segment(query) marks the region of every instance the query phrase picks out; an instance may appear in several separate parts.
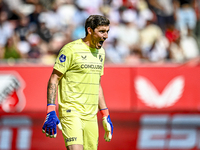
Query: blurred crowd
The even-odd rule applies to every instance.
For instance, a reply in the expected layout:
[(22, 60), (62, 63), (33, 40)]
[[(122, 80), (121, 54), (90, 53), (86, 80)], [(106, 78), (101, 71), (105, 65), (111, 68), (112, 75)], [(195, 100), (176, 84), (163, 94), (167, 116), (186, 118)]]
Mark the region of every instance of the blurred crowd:
[(104, 44), (104, 48), (106, 51), (106, 59), (105, 63), (124, 64), (131, 64), (135, 65), (147, 62), (150, 63), (171, 63), (199, 62), (200, 28), (200, 0), (0, 0), (0, 61), (12, 63), (25, 62), (49, 64), (53, 64), (58, 53), (62, 46), (67, 43), (85, 36), (84, 22), (89, 15), (94, 14), (99, 14), (107, 16), (111, 22), (110, 26), (109, 37)]

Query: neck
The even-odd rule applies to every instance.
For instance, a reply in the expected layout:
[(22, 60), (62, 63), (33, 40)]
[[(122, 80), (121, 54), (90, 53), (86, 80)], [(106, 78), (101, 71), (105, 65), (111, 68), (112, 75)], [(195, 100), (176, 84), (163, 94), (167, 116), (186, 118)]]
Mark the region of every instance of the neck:
[(92, 46), (91, 39), (90, 38), (86, 36), (86, 37), (81, 40), (85, 43), (85, 44), (91, 48), (95, 48), (96, 47)]

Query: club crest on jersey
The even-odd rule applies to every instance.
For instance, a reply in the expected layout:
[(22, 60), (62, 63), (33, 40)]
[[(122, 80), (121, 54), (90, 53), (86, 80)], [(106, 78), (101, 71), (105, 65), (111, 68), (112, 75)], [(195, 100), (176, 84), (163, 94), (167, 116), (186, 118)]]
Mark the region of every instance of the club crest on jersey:
[(66, 57), (63, 53), (59, 58), (59, 59), (61, 63), (66, 61)]
[(103, 60), (102, 55), (99, 55), (99, 59), (102, 63)]

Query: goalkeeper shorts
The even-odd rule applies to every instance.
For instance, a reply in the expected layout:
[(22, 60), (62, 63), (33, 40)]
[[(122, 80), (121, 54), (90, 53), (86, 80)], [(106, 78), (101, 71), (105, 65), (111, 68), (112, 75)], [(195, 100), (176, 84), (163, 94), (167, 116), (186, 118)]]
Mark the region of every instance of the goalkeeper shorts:
[(62, 117), (61, 116), (60, 121), (62, 125), (62, 132), (65, 142), (66, 147), (70, 145), (77, 144), (83, 145), (84, 149), (89, 150), (97, 150), (98, 144), (98, 136), (99, 138), (98, 125), (97, 118), (96, 118), (93, 120), (84, 120), (77, 116), (68, 116), (66, 117)]

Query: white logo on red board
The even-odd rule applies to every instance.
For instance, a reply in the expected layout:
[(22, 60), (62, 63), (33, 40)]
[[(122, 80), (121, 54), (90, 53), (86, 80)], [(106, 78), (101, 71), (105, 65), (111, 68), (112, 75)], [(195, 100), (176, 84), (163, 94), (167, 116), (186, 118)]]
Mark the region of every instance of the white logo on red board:
[(5, 116), (1, 116), (0, 120), (1, 124), (0, 129), (0, 150), (30, 150), (31, 148), (33, 136), (33, 132), (32, 128), (33, 122), (31, 118), (28, 117), (30, 116), (17, 116), (3, 115)]
[(150, 107), (157, 108), (164, 108), (169, 107), (175, 104), (182, 96), (184, 88), (185, 81), (183, 76), (178, 76), (171, 80), (166, 86), (162, 92), (163, 93), (159, 93), (155, 86), (146, 78), (142, 76), (138, 76), (135, 80), (135, 88), (137, 96), (140, 100), (148, 106)]
[(23, 91), (25, 87), (25, 84), (23, 80), (19, 74), (15, 72), (0, 72), (0, 105), (3, 111), (8, 112), (20, 112), (24, 109), (26, 102), (25, 97)]
[(146, 114), (142, 116), (141, 115), (140, 122), (141, 126), (140, 127), (138, 136), (137, 147), (138, 150), (170, 150), (168, 149), (175, 150), (195, 150), (200, 149), (199, 136), (200, 119), (200, 115), (198, 114), (158, 114), (154, 115), (150, 114)]

